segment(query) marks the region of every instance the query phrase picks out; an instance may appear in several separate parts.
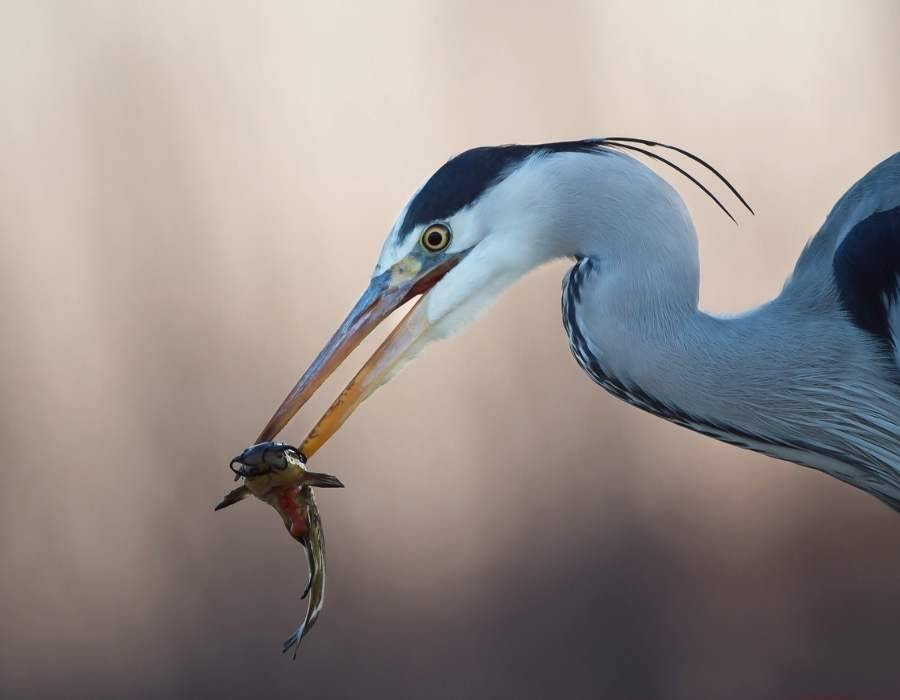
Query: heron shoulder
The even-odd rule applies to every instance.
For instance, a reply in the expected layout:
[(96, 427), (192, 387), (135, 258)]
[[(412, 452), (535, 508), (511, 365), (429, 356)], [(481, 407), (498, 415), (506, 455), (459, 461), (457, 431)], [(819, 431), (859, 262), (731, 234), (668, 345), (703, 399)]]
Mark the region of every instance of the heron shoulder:
[(805, 282), (831, 270), (832, 261), (840, 246), (856, 227), (871, 216), (900, 206), (900, 151), (875, 166), (847, 190), (834, 206), (816, 235), (811, 238), (800, 255), (789, 283), (801, 285)]
[(855, 325), (873, 335), (893, 350), (900, 338), (895, 337), (900, 328), (892, 327), (892, 322), (897, 320), (895, 311), (900, 293), (900, 205), (890, 209), (875, 212), (858, 223), (850, 230), (838, 247), (833, 259), (834, 274), (841, 304)]
[(802, 300), (807, 304), (837, 304), (855, 326), (876, 338), (890, 348), (894, 348), (900, 327), (897, 303), (900, 288), (900, 152), (878, 164), (851, 187), (834, 206), (820, 230), (809, 242), (801, 254), (781, 296), (795, 300)]

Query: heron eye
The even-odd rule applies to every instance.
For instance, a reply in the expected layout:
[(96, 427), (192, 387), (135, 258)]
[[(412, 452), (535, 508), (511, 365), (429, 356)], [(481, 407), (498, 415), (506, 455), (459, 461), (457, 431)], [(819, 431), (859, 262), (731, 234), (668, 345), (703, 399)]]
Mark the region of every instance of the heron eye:
[(421, 244), (428, 252), (439, 252), (445, 249), (449, 245), (451, 238), (451, 234), (449, 228), (442, 224), (433, 224), (424, 230), (421, 237)]

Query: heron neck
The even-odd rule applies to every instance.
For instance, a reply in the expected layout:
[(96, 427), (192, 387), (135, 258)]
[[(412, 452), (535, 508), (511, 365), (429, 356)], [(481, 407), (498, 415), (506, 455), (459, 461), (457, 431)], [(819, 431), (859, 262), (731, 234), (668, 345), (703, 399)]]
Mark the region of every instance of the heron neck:
[(582, 277), (579, 325), (589, 353), (596, 363), (595, 373), (610, 378), (610, 382), (681, 414), (724, 425), (756, 425), (760, 432), (777, 435), (783, 428), (783, 417), (797, 414), (796, 402), (801, 399), (811, 373), (828, 373), (828, 367), (809, 367), (810, 354), (803, 349), (815, 341), (816, 330), (805, 324), (779, 299), (732, 317), (719, 317), (700, 310), (692, 293), (673, 293), (671, 282), (645, 277), (636, 280), (625, 273), (604, 276), (601, 265), (593, 261), (580, 263), (571, 273)]

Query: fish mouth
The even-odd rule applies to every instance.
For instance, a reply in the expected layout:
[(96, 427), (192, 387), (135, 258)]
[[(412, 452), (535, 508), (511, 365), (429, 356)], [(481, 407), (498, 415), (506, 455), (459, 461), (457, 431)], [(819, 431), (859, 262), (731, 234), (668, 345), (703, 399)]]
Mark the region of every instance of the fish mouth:
[(259, 442), (247, 448), (239, 455), (233, 458), (228, 466), (235, 475), (235, 481), (241, 478), (250, 479), (277, 471), (283, 471), (292, 466), (303, 466), (306, 462), (306, 458), (298, 448), (288, 444), (269, 441), (267, 442)]

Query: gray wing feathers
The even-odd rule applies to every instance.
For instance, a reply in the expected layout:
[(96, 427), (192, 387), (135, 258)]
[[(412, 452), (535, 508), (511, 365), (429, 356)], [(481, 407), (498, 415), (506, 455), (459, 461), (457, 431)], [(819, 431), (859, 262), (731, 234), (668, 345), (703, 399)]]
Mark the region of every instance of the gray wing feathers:
[(877, 212), (900, 206), (900, 151), (878, 164), (849, 189), (834, 206), (818, 233), (811, 239), (801, 254), (787, 287), (814, 284), (820, 288), (831, 276), (832, 261), (835, 252), (849, 232), (860, 222)]

